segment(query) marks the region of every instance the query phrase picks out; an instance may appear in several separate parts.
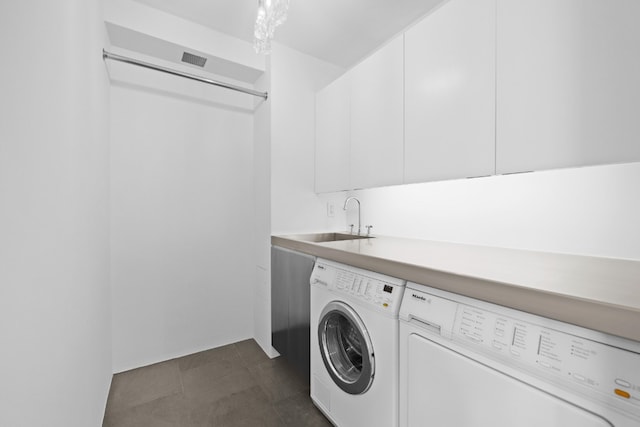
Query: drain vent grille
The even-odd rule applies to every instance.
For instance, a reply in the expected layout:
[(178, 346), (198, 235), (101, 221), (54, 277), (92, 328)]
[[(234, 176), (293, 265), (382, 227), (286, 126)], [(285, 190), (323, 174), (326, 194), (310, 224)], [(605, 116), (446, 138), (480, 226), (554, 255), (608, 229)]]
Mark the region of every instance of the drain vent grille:
[(187, 52), (183, 52), (182, 61), (183, 62), (191, 64), (197, 66), (202, 67), (206, 64), (207, 58), (192, 54)]

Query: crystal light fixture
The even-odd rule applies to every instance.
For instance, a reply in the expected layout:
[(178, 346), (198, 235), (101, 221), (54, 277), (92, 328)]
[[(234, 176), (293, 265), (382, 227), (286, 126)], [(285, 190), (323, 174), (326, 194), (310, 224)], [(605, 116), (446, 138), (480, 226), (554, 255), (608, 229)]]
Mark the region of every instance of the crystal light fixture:
[(275, 28), (285, 22), (287, 18), (287, 13), (289, 5), (289, 0), (258, 0), (258, 8), (254, 30), (254, 48), (257, 53), (268, 54), (271, 52), (271, 40), (274, 38)]

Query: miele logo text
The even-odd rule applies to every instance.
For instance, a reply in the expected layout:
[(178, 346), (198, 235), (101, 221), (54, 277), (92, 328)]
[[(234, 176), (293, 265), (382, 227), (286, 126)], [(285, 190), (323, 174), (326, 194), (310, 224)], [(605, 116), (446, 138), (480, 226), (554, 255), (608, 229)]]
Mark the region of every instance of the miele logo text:
[(412, 297), (416, 299), (418, 299), (422, 301), (426, 301), (426, 298), (424, 296), (413, 294), (415, 293), (412, 293)]

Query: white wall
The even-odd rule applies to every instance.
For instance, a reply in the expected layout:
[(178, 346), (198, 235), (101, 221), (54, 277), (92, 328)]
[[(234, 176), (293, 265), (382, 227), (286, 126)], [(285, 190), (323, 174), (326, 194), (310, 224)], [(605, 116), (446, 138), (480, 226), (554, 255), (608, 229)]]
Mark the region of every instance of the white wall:
[[(634, 259), (640, 259), (640, 198), (638, 191), (640, 180), (640, 163), (588, 167), (473, 179), (448, 181), (390, 187), (352, 192), (361, 199), (363, 223), (374, 225), (373, 234), (390, 235), (524, 249)], [(346, 222), (354, 222), (354, 212), (350, 211)]]
[(314, 194), (315, 106), (315, 93), (342, 73), (343, 69), (275, 43), (271, 57), (272, 124), (271, 133), (271, 222), (272, 234), (280, 234), (341, 228), (343, 223), (340, 212), (336, 217), (330, 218), (326, 216), (326, 201), (342, 202), (343, 197), (334, 195), (319, 195)]
[(317, 90), (338, 76), (343, 70), (332, 65), (278, 44), (274, 43), (273, 51), (268, 59), (267, 72), (263, 78), (256, 86), (270, 92), (269, 100), (258, 107), (255, 113), (255, 153), (256, 209), (255, 214), (256, 234), (255, 238), (256, 268), (254, 282), (254, 337), (266, 353), (274, 357), (277, 353), (271, 346), (270, 235), (275, 234), (291, 233), (300, 231), (317, 230), (340, 226), (343, 222), (339, 217), (328, 219), (323, 210), (327, 200), (334, 200), (336, 196), (318, 196), (314, 194), (315, 94)]
[[(111, 258), (114, 372), (118, 372), (248, 338), (253, 333), (252, 300), (252, 280), (253, 250), (253, 118), (251, 114), (234, 108), (226, 109), (217, 104), (170, 93), (173, 84), (181, 95), (184, 79), (170, 76), (160, 92), (152, 87), (127, 86), (115, 82), (111, 89)], [(200, 83), (190, 81), (204, 92), (208, 89)], [(150, 82), (157, 73), (148, 71)]]
[[(271, 356), (278, 355), (271, 346), (271, 318), (270, 301), (271, 297), (269, 272), (270, 268), (271, 202), (270, 156), (271, 142), (271, 102), (256, 98), (256, 107), (254, 115), (254, 163), (253, 167), (254, 177), (254, 237), (253, 246), (255, 266), (255, 272), (253, 282), (253, 290), (254, 300), (253, 313), (254, 323), (253, 328), (254, 338), (266, 353)], [(255, 89), (270, 92), (270, 85), (271, 79), (270, 66), (267, 66), (266, 73), (256, 82)]]
[(0, 2), (0, 50), (3, 56), (0, 84), (0, 383), (0, 426), (101, 426), (111, 376), (108, 239), (108, 82), (101, 54), (104, 41), (101, 2), (97, 0), (32, 1)]

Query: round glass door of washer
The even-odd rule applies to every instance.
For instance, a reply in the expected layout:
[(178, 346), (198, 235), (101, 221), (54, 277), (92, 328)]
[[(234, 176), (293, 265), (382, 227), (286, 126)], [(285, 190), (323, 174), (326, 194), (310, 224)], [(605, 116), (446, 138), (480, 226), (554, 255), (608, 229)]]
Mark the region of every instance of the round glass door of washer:
[(375, 369), (374, 353), (369, 335), (363, 322), (356, 312), (347, 304), (337, 301), (327, 304), (320, 317), (321, 318), (318, 328), (318, 336), (320, 352), (325, 366), (336, 385), (349, 394), (361, 394), (366, 392), (371, 386), (374, 377)]

